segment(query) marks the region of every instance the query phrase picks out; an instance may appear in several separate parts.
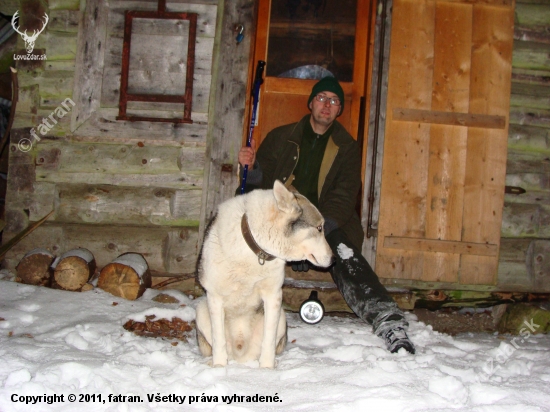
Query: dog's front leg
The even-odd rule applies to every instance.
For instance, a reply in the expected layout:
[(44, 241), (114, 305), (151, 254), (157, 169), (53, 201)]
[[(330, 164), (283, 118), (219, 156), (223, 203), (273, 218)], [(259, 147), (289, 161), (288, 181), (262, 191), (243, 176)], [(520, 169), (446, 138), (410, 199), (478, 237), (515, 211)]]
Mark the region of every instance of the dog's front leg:
[(226, 366), (228, 358), (225, 331), (225, 312), (223, 306), (223, 299), (212, 293), (207, 293), (207, 300), (211, 323), (212, 331), (212, 353), (213, 357), (212, 362), (212, 366)]
[(263, 296), (264, 310), (264, 324), (263, 337), (259, 362), (261, 367), (270, 368), (275, 368), (275, 360), (277, 329), (281, 312), (282, 298), (282, 288), (277, 291)]

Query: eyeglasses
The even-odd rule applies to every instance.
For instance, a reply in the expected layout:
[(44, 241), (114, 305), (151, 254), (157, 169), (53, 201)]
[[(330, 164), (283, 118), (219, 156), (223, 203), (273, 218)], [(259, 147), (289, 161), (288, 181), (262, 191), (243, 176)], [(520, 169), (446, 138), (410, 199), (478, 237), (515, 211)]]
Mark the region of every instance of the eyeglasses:
[(335, 106), (339, 106), (342, 104), (341, 103), (340, 99), (336, 98), (329, 98), (327, 95), (323, 94), (317, 94), (316, 96), (316, 100), (322, 103), (323, 103), (329, 99), (330, 105)]

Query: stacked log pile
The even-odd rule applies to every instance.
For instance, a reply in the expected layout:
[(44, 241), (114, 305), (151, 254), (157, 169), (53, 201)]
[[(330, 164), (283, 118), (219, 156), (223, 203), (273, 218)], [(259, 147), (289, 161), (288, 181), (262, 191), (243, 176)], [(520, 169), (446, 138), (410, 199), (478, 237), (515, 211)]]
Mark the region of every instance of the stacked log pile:
[(152, 287), (152, 279), (148, 264), (144, 257), (138, 253), (124, 253), (108, 264), (103, 267), (99, 273), (96, 272), (96, 264), (94, 256), (90, 251), (84, 248), (77, 248), (64, 253), (57, 258), (47, 250), (38, 248), (30, 251), (23, 257), (17, 266), (17, 281), (22, 283), (71, 291), (81, 292), (93, 289), (96, 280), (99, 288), (116, 296), (130, 300), (134, 300), (142, 296), (145, 290)]

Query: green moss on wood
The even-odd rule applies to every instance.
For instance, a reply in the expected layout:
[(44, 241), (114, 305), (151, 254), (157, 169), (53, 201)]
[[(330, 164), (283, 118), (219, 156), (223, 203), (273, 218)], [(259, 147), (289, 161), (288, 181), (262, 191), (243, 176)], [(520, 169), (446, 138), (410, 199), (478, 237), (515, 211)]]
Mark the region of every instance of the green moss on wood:
[(48, 0), (50, 10), (80, 10), (80, 8), (81, 0)]

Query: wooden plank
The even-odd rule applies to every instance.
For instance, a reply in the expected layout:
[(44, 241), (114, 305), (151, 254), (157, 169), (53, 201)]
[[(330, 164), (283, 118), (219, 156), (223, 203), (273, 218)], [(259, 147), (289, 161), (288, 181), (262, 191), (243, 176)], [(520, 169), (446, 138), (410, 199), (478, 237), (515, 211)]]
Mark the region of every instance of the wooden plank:
[[(505, 175), (508, 130), (470, 128), (468, 132), (468, 141), (465, 184), (463, 233), (462, 240), (467, 242), (500, 244)], [(470, 93), (470, 113), (487, 115), (508, 116), (509, 108), (514, 12), (513, 8), (497, 8), (474, 6), (473, 17), (472, 79)], [(463, 256), (461, 260), (460, 284), (495, 284), (497, 279), (498, 261), (491, 257), (475, 256)]]
[(49, 13), (48, 32), (54, 32), (52, 31), (61, 32), (78, 33), (79, 24), (80, 16), (80, 11), (64, 10), (51, 10)]
[(513, 68), (521, 68), (534, 70), (549, 71), (550, 69), (550, 58), (548, 55), (548, 44), (526, 41), (514, 41), (513, 64)]
[(97, 185), (117, 185), (133, 187), (154, 187), (179, 189), (183, 190), (201, 188), (203, 187), (203, 171), (185, 173), (185, 172), (166, 174), (128, 174), (106, 173), (99, 172), (97, 173), (84, 172), (86, 173), (70, 172), (59, 172), (43, 170), (36, 177), (36, 181), (42, 182), (59, 183), (67, 183)]
[(397, 0), (393, 3), (392, 30), (388, 93), (388, 115), (384, 146), (384, 169), (382, 175), (377, 265), (377, 272), (381, 277), (397, 279), (421, 279), (423, 272), (423, 253), (413, 251), (400, 251), (384, 248), (383, 240), (385, 236), (424, 237), (425, 227), (430, 130), (430, 125), (394, 121), (392, 108), (403, 107), (431, 110), (433, 61), (434, 57), (435, 2), (427, 1)]
[[(396, 237), (386, 236), (384, 239), (384, 247), (395, 249), (400, 249), (416, 251), (450, 254), (460, 254), (486, 256), (497, 256), (498, 250), (498, 245), (494, 244), (484, 244), (468, 242), (442, 240), (436, 239)], [(453, 276), (451, 280), (440, 280), (443, 281), (452, 281), (457, 276)], [(421, 280), (430, 280), (424, 278)]]
[(179, 142), (183, 144), (202, 143), (206, 143), (207, 125), (205, 119), (200, 113), (196, 115), (192, 113), (193, 124), (179, 124), (138, 122), (120, 121), (115, 120), (118, 113), (118, 108), (101, 108), (91, 114), (89, 120), (75, 131), (75, 136), (98, 137), (109, 136), (113, 138), (127, 139), (129, 136), (133, 138), (142, 139), (146, 143), (149, 139), (156, 140), (162, 140)]
[(89, 119), (91, 115), (100, 105), (101, 88), (104, 64), (104, 59), (107, 30), (108, 8), (107, 2), (102, 0), (88, 0), (86, 4), (86, 8), (81, 17), (77, 47), (76, 64), (74, 76), (74, 85), (73, 96), (76, 106), (71, 115), (71, 131), (73, 132), (80, 126)]
[(487, 115), (453, 112), (449, 112), (430, 110), (424, 110), (401, 108), (393, 108), (394, 119), (404, 121), (455, 126), (474, 127), (496, 129), (504, 129), (506, 126), (506, 116)]
[[(173, 189), (150, 187), (129, 187), (98, 185), (90, 186), (84, 185), (58, 184), (57, 189), (57, 198), (55, 203), (56, 217), (56, 222), (90, 224), (150, 225), (161, 226), (197, 226), (200, 212), (200, 205), (202, 194), (202, 190), (193, 190), (177, 191)], [(171, 204), (176, 192), (180, 193), (180, 206), (177, 217), (172, 212)]]
[[(43, 169), (68, 173), (94, 173), (98, 172), (120, 174), (163, 174), (180, 172), (178, 161), (181, 150), (189, 151), (197, 156), (188, 156), (190, 162), (185, 165), (185, 171), (202, 171), (204, 148), (181, 148), (170, 146), (126, 145), (94, 143), (39, 143), (36, 160), (38, 175)], [(55, 157), (52, 153), (56, 153)]]
[[(449, 241), (461, 241), (463, 191), (467, 131), (464, 127), (433, 125), (430, 132), (427, 200), (425, 237), (429, 239), (439, 239)], [(432, 114), (444, 110), (451, 112), (468, 112), (468, 94), (470, 79), (471, 29), (471, 6), (458, 3), (437, 3), (435, 17), (434, 71), (432, 86)], [(424, 255), (423, 281), (457, 282), (460, 259), (458, 255), (447, 255), (444, 250), (439, 253)]]

